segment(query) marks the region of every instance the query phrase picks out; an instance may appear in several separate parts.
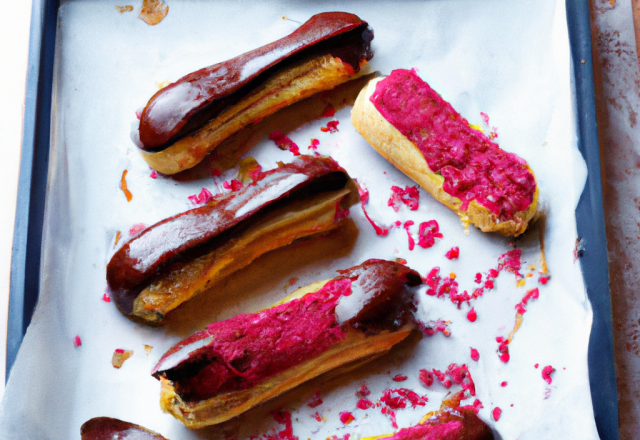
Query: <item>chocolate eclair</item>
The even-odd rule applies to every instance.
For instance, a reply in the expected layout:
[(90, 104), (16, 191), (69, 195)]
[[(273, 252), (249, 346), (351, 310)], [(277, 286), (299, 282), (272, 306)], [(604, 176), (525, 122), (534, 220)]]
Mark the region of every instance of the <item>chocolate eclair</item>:
[(353, 77), (373, 55), (370, 45), (374, 33), (367, 23), (355, 15), (342, 12), (328, 12), (315, 15), (288, 36), (249, 52), (189, 74), (159, 91), (148, 102), (141, 114), (138, 130), (133, 135), (148, 164), (161, 173), (172, 174), (193, 167), (225, 139), (245, 126), (273, 113), (279, 109), (319, 92), (331, 89)]
[(382, 260), (369, 260), (360, 265), (343, 271), (335, 278), (303, 287), (280, 303), (256, 313), (238, 315), (228, 320), (217, 322), (177, 344), (162, 356), (152, 373), (161, 383), (161, 409), (170, 413), (189, 428), (198, 428), (223, 422), (320, 375), (330, 372), (334, 374), (350, 370), (386, 353), (396, 344), (406, 338), (416, 326), (413, 316), (413, 294), (407, 287), (421, 284), (422, 280), (417, 272), (399, 263)]
[(215, 198), (204, 206), (189, 210), (148, 227), (132, 238), (116, 251), (107, 266), (107, 280), (114, 301), (121, 312), (135, 321), (150, 324), (159, 324), (168, 312), (232, 273), (244, 267), (265, 253), (304, 238), (326, 233), (336, 228), (348, 214), (347, 208), (356, 198), (355, 186), (346, 172), (332, 158), (301, 156), (293, 162), (259, 174), (254, 181), (240, 190)]
[(144, 440), (169, 440), (164, 437), (139, 425), (113, 418), (107, 417), (97, 417), (89, 420), (82, 425), (81, 430), (81, 440), (112, 440), (116, 439)]

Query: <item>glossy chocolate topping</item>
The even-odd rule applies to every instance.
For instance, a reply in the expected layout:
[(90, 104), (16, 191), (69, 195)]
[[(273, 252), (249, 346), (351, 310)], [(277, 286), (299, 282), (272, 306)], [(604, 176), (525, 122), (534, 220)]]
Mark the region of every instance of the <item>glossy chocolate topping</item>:
[[(152, 373), (156, 378), (163, 375), (173, 382), (177, 393), (187, 401), (203, 400), (222, 393), (249, 388), (272, 376), (319, 355), (337, 344), (354, 330), (367, 334), (378, 334), (383, 331), (395, 331), (411, 320), (412, 294), (405, 286), (415, 286), (422, 282), (418, 273), (398, 263), (381, 260), (369, 260), (359, 266), (343, 271), (341, 275), (329, 281), (318, 291), (254, 314), (242, 314), (225, 321), (213, 323), (205, 330), (195, 334), (170, 349), (159, 361)], [(340, 315), (348, 317), (343, 321)]]
[(277, 208), (297, 197), (344, 188), (348, 181), (348, 175), (332, 158), (301, 156), (293, 162), (261, 174), (257, 180), (241, 190), (227, 195), (223, 198), (211, 201), (207, 205), (190, 210), (159, 222), (147, 228), (127, 242), (114, 254), (107, 266), (107, 280), (115, 302), (122, 312), (131, 313), (133, 302), (143, 288), (149, 284), (154, 277), (170, 270), (172, 265), (180, 264), (207, 253), (236, 234), (251, 226), (251, 219), (260, 212)]
[(238, 101), (276, 72), (306, 57), (330, 54), (348, 64), (357, 72), (362, 61), (371, 59), (373, 55), (370, 49), (370, 42), (373, 38), (373, 31), (355, 15), (341, 12), (330, 12), (315, 15), (291, 34), (281, 39), (229, 60), (202, 69), (187, 75), (156, 93), (147, 104), (140, 118), (139, 132), (143, 150), (149, 151), (161, 151), (186, 134), (200, 127), (220, 113), (224, 109)]
[(81, 430), (81, 440), (169, 440), (164, 437), (141, 426), (113, 418), (105, 417), (97, 417), (89, 420), (82, 425)]
[(341, 297), (336, 307), (337, 320), (340, 325), (349, 325), (361, 331), (376, 333), (383, 330), (396, 330), (403, 326), (411, 318), (412, 296), (404, 286), (414, 287), (421, 284), (422, 280), (419, 273), (399, 263), (376, 259), (371, 259), (358, 266), (339, 272), (343, 275), (335, 279), (352, 279), (350, 295)]

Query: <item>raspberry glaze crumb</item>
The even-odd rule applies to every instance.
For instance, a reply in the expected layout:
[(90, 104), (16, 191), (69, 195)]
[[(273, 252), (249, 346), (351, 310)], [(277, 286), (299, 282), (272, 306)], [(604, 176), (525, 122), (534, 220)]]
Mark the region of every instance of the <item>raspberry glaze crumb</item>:
[(457, 259), (459, 256), (459, 248), (457, 247), (452, 247), (445, 255), (446, 258), (450, 260)]

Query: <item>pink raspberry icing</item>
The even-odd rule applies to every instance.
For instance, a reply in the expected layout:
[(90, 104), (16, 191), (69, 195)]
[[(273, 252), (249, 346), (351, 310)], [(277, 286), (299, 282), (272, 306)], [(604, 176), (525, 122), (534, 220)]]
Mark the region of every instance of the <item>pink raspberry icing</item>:
[(532, 202), (536, 187), (535, 179), (524, 160), (514, 154), (503, 151), (483, 133), (470, 127), (468, 121), (464, 118), (412, 70), (394, 70), (389, 76), (377, 83), (375, 92), (370, 99), (378, 111), (422, 152), (431, 171), (444, 177), (443, 189), (447, 193), (461, 200), (461, 210), (466, 211), (470, 202), (474, 200), (494, 214), (502, 221), (511, 220), (516, 212), (526, 210)]

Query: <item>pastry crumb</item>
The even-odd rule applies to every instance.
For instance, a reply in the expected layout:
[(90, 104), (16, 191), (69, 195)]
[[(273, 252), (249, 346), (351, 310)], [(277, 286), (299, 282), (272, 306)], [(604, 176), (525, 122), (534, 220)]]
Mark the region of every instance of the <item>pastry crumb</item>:
[(114, 368), (118, 369), (122, 367), (123, 363), (133, 355), (133, 350), (116, 349), (112, 357), (112, 364)]
[(142, 8), (139, 17), (141, 19), (147, 24), (151, 26), (157, 25), (159, 23), (165, 18), (168, 13), (169, 9), (168, 5), (164, 1), (160, 0), (143, 0)]

